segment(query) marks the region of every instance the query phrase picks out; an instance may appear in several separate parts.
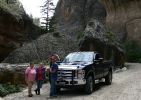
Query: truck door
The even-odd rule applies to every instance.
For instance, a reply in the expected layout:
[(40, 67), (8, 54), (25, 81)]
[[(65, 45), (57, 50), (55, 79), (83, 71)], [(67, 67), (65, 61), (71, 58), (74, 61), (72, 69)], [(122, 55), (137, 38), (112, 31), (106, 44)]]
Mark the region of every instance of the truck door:
[(96, 79), (97, 78), (101, 78), (102, 77), (104, 73), (104, 69), (103, 64), (100, 58), (101, 58), (100, 54), (96, 54), (94, 58), (95, 68)]

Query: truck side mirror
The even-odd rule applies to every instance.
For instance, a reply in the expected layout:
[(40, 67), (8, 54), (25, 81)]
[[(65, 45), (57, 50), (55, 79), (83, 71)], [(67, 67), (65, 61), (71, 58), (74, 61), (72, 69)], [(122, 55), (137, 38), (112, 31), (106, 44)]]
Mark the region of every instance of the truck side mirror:
[(62, 64), (62, 61), (56, 61), (56, 62), (59, 66), (61, 62)]

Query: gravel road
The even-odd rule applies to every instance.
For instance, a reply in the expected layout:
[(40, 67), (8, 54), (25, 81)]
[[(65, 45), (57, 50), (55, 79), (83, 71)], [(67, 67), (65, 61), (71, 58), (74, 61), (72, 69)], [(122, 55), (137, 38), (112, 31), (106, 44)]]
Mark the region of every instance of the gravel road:
[[(110, 85), (104, 85), (104, 83), (99, 83), (96, 85), (96, 89), (94, 91), (91, 95), (87, 95), (81, 91), (81, 89), (66, 90), (62, 90), (58, 95), (58, 97), (53, 99), (54, 100), (141, 100), (141, 64), (135, 63), (127, 63), (127, 70), (122, 70), (118, 71), (113, 74), (113, 83)], [(9, 95), (4, 98), (0, 99), (1, 100), (49, 100), (48, 96), (49, 94), (49, 84), (45, 84), (43, 87), (42, 91), (40, 96), (34, 94), (34, 97), (31, 98), (27, 97), (27, 89), (26, 89), (22, 92), (14, 94)]]

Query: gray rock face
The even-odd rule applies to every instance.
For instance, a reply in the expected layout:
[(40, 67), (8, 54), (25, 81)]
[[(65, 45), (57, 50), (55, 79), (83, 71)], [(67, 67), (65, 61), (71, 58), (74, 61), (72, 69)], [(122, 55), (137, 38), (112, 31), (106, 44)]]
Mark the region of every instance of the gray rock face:
[[(12, 51), (17, 49), (18, 48), (22, 45), (24, 41), (29, 41), (29, 39), (33, 39), (37, 38), (40, 34), (39, 33), (40, 28), (38, 26), (34, 25), (32, 20), (25, 12), (23, 8), (20, 3), (11, 4), (7, 4), (6, 1), (7, 0), (0, 0), (0, 62), (4, 60)], [(15, 1), (17, 2), (19, 0)]]
[(139, 25), (141, 18), (141, 0), (101, 0), (101, 1), (104, 5), (107, 12), (107, 19), (106, 17), (107, 26), (109, 29), (115, 33), (117, 39), (121, 42), (123, 42), (128, 39), (128, 40), (132, 40), (135, 41), (140, 44), (141, 42), (141, 40), (139, 39), (141, 31), (139, 28), (140, 27), (141, 27), (140, 23)]
[(141, 25), (141, 18), (137, 19), (139, 18), (135, 19), (131, 21), (126, 24), (127, 38), (129, 40), (131, 40), (137, 42), (139, 44), (141, 44), (141, 39), (140, 41), (141, 37), (141, 33), (140, 35), (141, 31), (141, 27), (140, 29)]
[(107, 42), (108, 40), (106, 36), (106, 29), (103, 23), (102, 24), (99, 20), (93, 19), (91, 19), (88, 23), (84, 32), (84, 37), (90, 38), (97, 39), (102, 42)]
[(55, 53), (59, 55), (60, 57), (61, 58), (62, 58), (67, 54), (72, 51), (77, 51), (77, 48), (79, 47), (75, 47), (74, 42), (74, 40), (69, 39), (69, 41), (66, 39), (69, 37), (65, 36), (60, 36), (60, 38), (54, 37), (53, 36), (49, 34), (44, 34), (46, 35), (43, 35), (36, 40), (32, 41), (31, 43), (27, 43), (20, 48), (11, 53), (3, 62), (14, 63), (24, 63), (32, 61), (38, 62), (43, 61), (47, 61), (49, 57), (50, 54)]
[(97, 51), (98, 45), (106, 45), (108, 42), (108, 38), (106, 38), (106, 28), (103, 26), (105, 25), (98, 20), (96, 19), (91, 19), (88, 23), (86, 27), (84, 33), (83, 31), (83, 36), (80, 40), (80, 45), (79, 43), (80, 50), (85, 51), (90, 51), (88, 50), (93, 51)]
[(101, 53), (105, 60), (112, 60), (114, 65), (117, 66), (125, 65), (124, 64), (125, 60), (124, 55), (124, 51), (122, 45), (115, 40), (111, 40), (108, 36), (107, 38), (107, 34), (105, 26), (101, 21), (95, 19), (91, 19), (88, 23), (88, 25), (87, 25), (85, 30), (83, 34), (83, 38), (81, 38), (79, 46), (81, 51), (97, 51)]
[[(107, 14), (105, 9), (101, 3), (97, 0), (59, 0), (55, 13), (56, 22), (55, 27), (55, 32), (51, 33), (48, 33), (39, 37), (39, 38), (35, 40), (30, 43), (24, 43), (24, 45), (20, 48), (16, 50), (9, 54), (9, 56), (2, 62), (13, 63), (24, 63), (32, 61), (47, 61), (48, 58), (50, 54), (55, 53), (59, 55), (61, 59), (62, 58), (68, 54), (68, 53), (81, 50), (82, 51), (97, 51), (101, 53), (104, 57), (106, 60), (113, 59), (113, 63), (116, 65), (120, 65), (124, 64), (124, 53), (123, 48), (120, 43), (117, 42), (116, 39), (110, 39), (113, 37), (107, 37), (107, 32), (105, 20), (106, 20), (106, 16)], [(7, 69), (3, 67), (0, 71), (0, 82), (8, 82), (5, 79), (6, 76), (10, 76), (10, 77), (9, 81), (13, 82), (18, 79), (23, 79), (20, 81), (23, 82), (24, 78), (19, 76), (23, 76), (23, 72), (24, 72), (25, 68), (19, 68), (21, 67), (13, 68), (11, 67)], [(13, 72), (17, 72), (14, 75)]]
[[(114, 48), (113, 45), (106, 36), (106, 29), (105, 25), (106, 25), (105, 21), (107, 13), (104, 7), (99, 1), (100, 0), (59, 0), (55, 12), (56, 23), (55, 26), (55, 32), (46, 34), (40, 37), (36, 40), (31, 43), (26, 44), (22, 47), (16, 50), (9, 55), (4, 61), (4, 62), (15, 63), (22, 62), (26, 62), (38, 60), (42, 61), (43, 60), (47, 60), (48, 56), (52, 53), (56, 53), (63, 58), (67, 53), (80, 50), (87, 51), (91, 50), (95, 50), (100, 52), (104, 55), (108, 55), (109, 54), (104, 52), (109, 52), (112, 50), (109, 48)], [(57, 32), (59, 35), (58, 37), (54, 36)], [(80, 41), (81, 41), (79, 46), (78, 34), (79, 36)], [(119, 48), (115, 50), (119, 51)], [(101, 48), (105, 47), (105, 49)], [(110, 57), (106, 57), (107, 59)]]
[(73, 32), (73, 33), (77, 31), (83, 32), (86, 26), (88, 21), (92, 18), (101, 19), (105, 19), (106, 17), (106, 11), (103, 6), (104, 5), (102, 5), (97, 1), (99, 0), (59, 0), (59, 2), (56, 8), (55, 14), (57, 21), (56, 30), (62, 32)]

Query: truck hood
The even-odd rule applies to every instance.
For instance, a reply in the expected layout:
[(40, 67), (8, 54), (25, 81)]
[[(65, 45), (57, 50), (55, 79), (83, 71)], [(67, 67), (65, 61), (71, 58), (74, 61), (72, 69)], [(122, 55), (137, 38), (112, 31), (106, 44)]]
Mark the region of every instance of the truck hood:
[(89, 62), (84, 64), (80, 64), (68, 63), (61, 63), (58, 67), (59, 70), (78, 70), (82, 69), (86, 66), (91, 64), (93, 63)]

